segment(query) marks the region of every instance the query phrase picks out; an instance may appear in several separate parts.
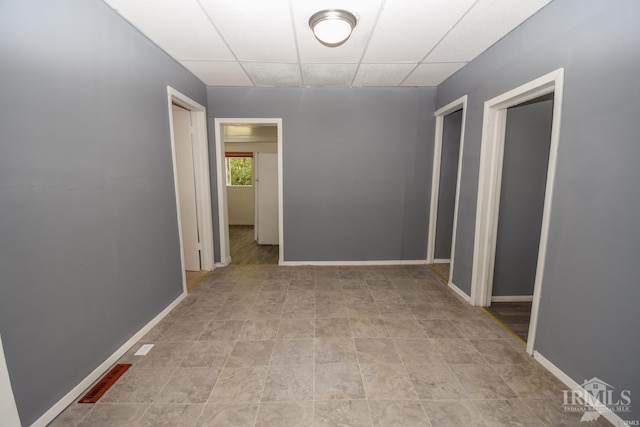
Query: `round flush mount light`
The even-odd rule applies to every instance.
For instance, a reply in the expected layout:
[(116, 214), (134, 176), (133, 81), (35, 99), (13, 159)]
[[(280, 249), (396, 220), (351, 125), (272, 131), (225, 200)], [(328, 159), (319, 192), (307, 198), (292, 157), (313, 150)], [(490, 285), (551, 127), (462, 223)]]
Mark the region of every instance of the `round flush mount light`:
[(318, 41), (328, 47), (336, 47), (341, 45), (347, 41), (356, 25), (357, 21), (356, 17), (351, 13), (343, 10), (335, 9), (330, 9), (318, 12), (312, 15), (309, 21), (309, 25)]

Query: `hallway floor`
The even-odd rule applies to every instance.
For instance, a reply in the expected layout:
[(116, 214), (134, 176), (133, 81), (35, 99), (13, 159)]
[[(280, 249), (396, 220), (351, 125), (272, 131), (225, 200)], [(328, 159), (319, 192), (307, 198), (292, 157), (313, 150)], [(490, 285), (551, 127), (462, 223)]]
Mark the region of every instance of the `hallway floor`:
[[(564, 413), (562, 405), (565, 386), (525, 353), (522, 344), (481, 311), (459, 300), (427, 266), (323, 267), (231, 266), (214, 270), (198, 284), (182, 302), (119, 361), (134, 364), (96, 404), (72, 404), (50, 426), (165, 426), (178, 427), (233, 426), (370, 426), (585, 426), (580, 421), (581, 413)], [(156, 345), (146, 356), (133, 356), (144, 342)], [(601, 417), (588, 426), (610, 425)]]
[(264, 265), (268, 264), (277, 265), (279, 260), (279, 245), (259, 245), (254, 239), (254, 226), (250, 225), (229, 225), (230, 252), (232, 261), (231, 262), (232, 265)]

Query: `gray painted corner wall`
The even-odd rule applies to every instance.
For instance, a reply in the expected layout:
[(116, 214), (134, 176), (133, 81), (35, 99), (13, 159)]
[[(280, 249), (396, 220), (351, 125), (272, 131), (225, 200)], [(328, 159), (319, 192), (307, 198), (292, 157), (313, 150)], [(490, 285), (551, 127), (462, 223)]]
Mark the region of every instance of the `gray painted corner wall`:
[[(483, 107), (485, 101), (561, 67), (566, 70), (556, 177), (550, 222), (549, 237), (535, 349), (578, 383), (595, 376), (621, 390), (629, 389), (640, 394), (640, 370), (636, 367), (640, 345), (636, 325), (640, 324), (638, 273), (640, 199), (638, 195), (640, 145), (637, 141), (640, 130), (639, 75), (640, 64), (640, 2), (633, 0), (600, 1), (555, 0), (438, 87), (437, 106), (442, 106), (463, 95), (468, 94), (468, 105), (453, 282), (466, 292), (470, 291)], [(640, 407), (636, 404), (631, 413), (622, 415), (623, 419), (640, 420)]]
[(463, 110), (458, 110), (443, 117), (442, 147), (441, 154), (436, 226), (434, 254), (435, 259), (451, 259), (452, 239), (458, 169)]
[(7, 364), (22, 424), (29, 426), (181, 293), (182, 285), (170, 142), (167, 84), (205, 105), (206, 87), (99, 0), (82, 0), (25, 2), (14, 0), (0, 2), (0, 92), (2, 96), (0, 111), (0, 327)]
[[(209, 124), (216, 118), (283, 118), (284, 238), (284, 261), (335, 261), (414, 260), (425, 259), (434, 125), (435, 88), (335, 89), (272, 88), (210, 88), (208, 92)], [(215, 166), (214, 129), (209, 128), (211, 164)], [(216, 173), (212, 173), (212, 199), (217, 201)]]
[(553, 106), (553, 99), (546, 98), (509, 108), (507, 113), (498, 221), (492, 296), (533, 296), (534, 287), (540, 239), (550, 149)]

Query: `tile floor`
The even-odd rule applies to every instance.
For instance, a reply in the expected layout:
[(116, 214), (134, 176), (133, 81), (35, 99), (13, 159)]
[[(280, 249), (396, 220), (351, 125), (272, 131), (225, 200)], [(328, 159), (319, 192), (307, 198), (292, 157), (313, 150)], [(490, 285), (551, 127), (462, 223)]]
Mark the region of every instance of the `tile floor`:
[[(119, 361), (134, 364), (96, 404), (72, 404), (50, 426), (169, 426), (173, 427), (254, 426), (545, 426), (584, 426), (579, 415), (562, 411), (563, 385), (524, 352), (524, 346), (476, 308), (461, 302), (426, 266), (322, 267), (231, 266), (215, 270), (199, 283), (179, 305)], [(147, 356), (132, 355), (144, 343), (156, 344)], [(609, 425), (602, 417), (588, 425)]]

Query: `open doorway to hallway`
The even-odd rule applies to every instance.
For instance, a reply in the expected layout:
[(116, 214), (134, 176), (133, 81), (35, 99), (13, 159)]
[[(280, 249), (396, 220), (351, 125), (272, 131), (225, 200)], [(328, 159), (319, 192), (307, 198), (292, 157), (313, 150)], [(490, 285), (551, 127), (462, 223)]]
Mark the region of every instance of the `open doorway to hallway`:
[(222, 162), (218, 162), (220, 222), (221, 235), (227, 238), (221, 240), (221, 258), (224, 264), (259, 265), (269, 264), (277, 265), (281, 258), (281, 152), (281, 132), (279, 119), (246, 120), (242, 119), (216, 119), (216, 146)]

